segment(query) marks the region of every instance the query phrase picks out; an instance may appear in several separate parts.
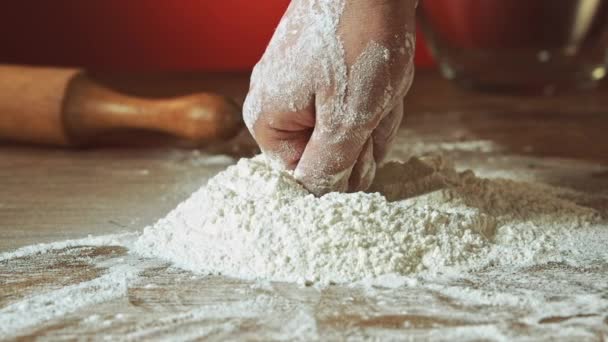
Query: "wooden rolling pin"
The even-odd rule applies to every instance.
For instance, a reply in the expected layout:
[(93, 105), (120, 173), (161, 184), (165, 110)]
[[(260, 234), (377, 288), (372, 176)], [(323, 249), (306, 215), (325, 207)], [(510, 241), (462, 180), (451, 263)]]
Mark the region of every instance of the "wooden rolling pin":
[(228, 139), (236, 135), (243, 126), (239, 107), (225, 97), (208, 93), (203, 93), (168, 99), (149, 99), (125, 95), (104, 86), (87, 77), (81, 70), (0, 65), (0, 139), (30, 143), (70, 146), (84, 145), (92, 142), (100, 135), (128, 129), (139, 129), (165, 133), (197, 143), (205, 143), (217, 140)]

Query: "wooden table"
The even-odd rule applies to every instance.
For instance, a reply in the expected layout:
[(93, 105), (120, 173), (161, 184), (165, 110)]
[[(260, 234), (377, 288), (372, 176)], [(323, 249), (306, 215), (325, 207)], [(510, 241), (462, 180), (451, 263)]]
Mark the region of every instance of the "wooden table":
[[(572, 336), (599, 339), (608, 337), (608, 315), (584, 312), (562, 317), (550, 313), (531, 322), (532, 307), (525, 303), (496, 306), (463, 303), (432, 286), (405, 286), (395, 289), (366, 289), (335, 285), (322, 290), (290, 284), (262, 284), (217, 277), (200, 277), (171, 267), (159, 261), (143, 260), (119, 245), (74, 245), (57, 246), (41, 253), (0, 257), (0, 317), (15, 322), (40, 314), (34, 325), (15, 323), (20, 329), (0, 328), (0, 336), (63, 338), (83, 337), (146, 338), (187, 338), (273, 340), (299, 335), (306, 339), (380, 338), (397, 340), (405, 337), (432, 338), (447, 333), (465, 336), (474, 331), (507, 338), (519, 336), (549, 337), (555, 329), (572, 329)], [(253, 144), (245, 135), (226, 146), (187, 150), (164, 146), (128, 148), (109, 146), (81, 151), (0, 144), (0, 252), (9, 252), (26, 245), (114, 233), (138, 231), (159, 219), (213, 175), (235, 160), (220, 156), (209, 162), (207, 155), (220, 152), (238, 156), (251, 154)], [(400, 145), (395, 155), (401, 159), (419, 151), (410, 146), (436, 146), (480, 141), (500, 147), (492, 150), (451, 148), (442, 152), (464, 167), (491, 167), (528, 172), (544, 183), (599, 195), (595, 208), (608, 215), (608, 87), (585, 93), (572, 93), (549, 97), (522, 97), (477, 93), (457, 88), (431, 71), (420, 71), (406, 103), (407, 116), (400, 134)], [(147, 83), (146, 95), (162, 95), (199, 90), (215, 90), (242, 101), (247, 89), (247, 74), (205, 74), (201, 75), (145, 76), (131, 77), (132, 86)], [(519, 278), (538, 285), (540, 295), (560, 297), (565, 304), (574, 296), (546, 285), (561, 281), (589, 280), (589, 273), (608, 288), (608, 266), (570, 268), (564, 265), (548, 265), (521, 274)], [(470, 284), (441, 284), (484, 289), (480, 284), (496, 281), (506, 292), (518, 290), (522, 285), (505, 276), (482, 271)], [(66, 298), (76, 294), (90, 301), (62, 310)], [(24, 299), (33, 299), (27, 308), (17, 305)], [(47, 295), (58, 301), (44, 302)], [(98, 283), (105, 275), (109, 282)]]

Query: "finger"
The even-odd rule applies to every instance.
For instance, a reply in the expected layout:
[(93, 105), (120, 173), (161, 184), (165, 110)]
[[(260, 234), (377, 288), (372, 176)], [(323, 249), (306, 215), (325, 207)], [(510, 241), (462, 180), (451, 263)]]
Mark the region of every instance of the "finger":
[(253, 130), (255, 138), (263, 153), (272, 160), (278, 162), (285, 168), (291, 170), (295, 169), (303, 153), (307, 143), (310, 138), (314, 124), (314, 114), (307, 110), (302, 111), (285, 113), (265, 113), (260, 116), (253, 126)]
[(314, 194), (319, 195), (332, 191), (347, 191), (352, 171), (366, 143), (384, 115), (390, 107), (392, 93), (387, 85), (390, 80), (389, 70), (385, 60), (385, 49), (371, 42), (358, 61), (351, 67), (346, 84), (348, 92), (335, 85), (316, 93), (316, 107), (315, 129), (296, 169), (296, 178)]
[(402, 121), (403, 117), (403, 98), (397, 102), (395, 107), (382, 119), (377, 127), (372, 134), (373, 140), (373, 150), (375, 162), (379, 164), (383, 161), (393, 144)]
[(348, 190), (348, 182), (354, 165), (358, 158), (366, 139), (357, 135), (345, 136), (336, 138), (320, 132), (316, 128), (307, 145), (295, 170), (295, 176), (308, 190), (317, 195), (321, 195), (333, 191), (337, 191), (344, 192)]
[(349, 181), (348, 191), (352, 192), (363, 191), (367, 190), (374, 180), (376, 169), (376, 162), (374, 159), (374, 145), (373, 138), (369, 138), (365, 144), (353, 168)]
[(295, 176), (308, 190), (317, 195), (321, 195), (333, 191), (347, 191), (349, 187), (349, 179), (354, 166), (358, 159), (365, 144), (370, 137), (372, 131), (376, 126), (378, 122), (365, 122), (361, 123), (351, 120), (344, 120), (342, 116), (335, 114), (336, 108), (332, 105), (335, 98), (330, 90), (324, 94), (317, 94), (317, 99), (315, 123), (315, 127), (298, 164), (295, 170)]

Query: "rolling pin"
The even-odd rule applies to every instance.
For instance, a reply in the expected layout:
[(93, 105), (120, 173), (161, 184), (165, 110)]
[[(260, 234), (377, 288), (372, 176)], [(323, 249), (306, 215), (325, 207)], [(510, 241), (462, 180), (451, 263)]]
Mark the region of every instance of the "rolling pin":
[(243, 126), (239, 107), (228, 99), (219, 95), (208, 93), (202, 93), (167, 99), (155, 99), (136, 97), (120, 93), (96, 82), (88, 77), (82, 70), (0, 65), (0, 139), (29, 143), (66, 146), (79, 146), (89, 144), (99, 135), (130, 129), (137, 129), (165, 133), (200, 144), (213, 141), (229, 139), (237, 134)]

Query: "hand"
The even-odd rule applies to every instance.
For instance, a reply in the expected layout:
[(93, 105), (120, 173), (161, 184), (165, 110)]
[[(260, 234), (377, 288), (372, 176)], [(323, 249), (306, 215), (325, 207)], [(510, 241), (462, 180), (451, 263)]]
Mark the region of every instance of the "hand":
[(416, 0), (293, 0), (280, 23), (264, 55), (253, 71), (249, 93), (244, 104), (244, 120), (265, 155), (281, 163), (285, 168), (295, 170), (295, 177), (312, 193), (319, 195), (332, 191), (359, 191), (367, 189), (373, 180), (377, 163), (382, 161), (393, 141), (403, 115), (403, 98), (411, 85), (414, 70), (413, 63)]

